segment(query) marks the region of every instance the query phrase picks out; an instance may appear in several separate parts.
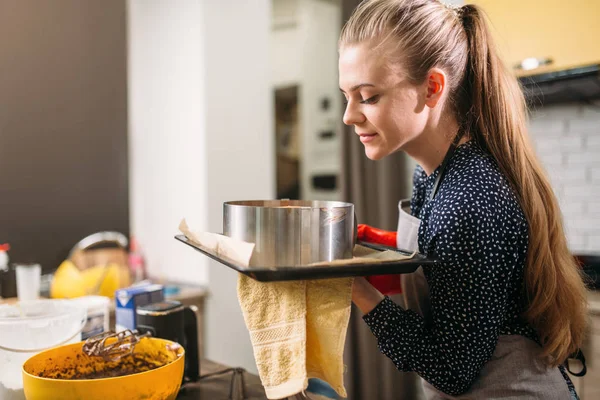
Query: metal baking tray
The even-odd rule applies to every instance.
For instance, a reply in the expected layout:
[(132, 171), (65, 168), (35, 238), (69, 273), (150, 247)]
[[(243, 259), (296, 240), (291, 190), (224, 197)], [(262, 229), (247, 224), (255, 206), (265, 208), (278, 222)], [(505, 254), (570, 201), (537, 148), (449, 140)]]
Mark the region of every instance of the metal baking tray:
[[(219, 256), (207, 249), (190, 242), (185, 235), (175, 235), (176, 239), (218, 262), (258, 281), (266, 282), (334, 278), (394, 274), (413, 273), (419, 266), (432, 265), (439, 262), (435, 259), (429, 258), (421, 254), (415, 254), (414, 258), (398, 261), (394, 261), (366, 264), (342, 266), (295, 266), (263, 267), (257, 266), (245, 267), (228, 258)], [(393, 248), (362, 242), (357, 243), (379, 251), (390, 250), (397, 251), (403, 254), (410, 255), (411, 253)]]

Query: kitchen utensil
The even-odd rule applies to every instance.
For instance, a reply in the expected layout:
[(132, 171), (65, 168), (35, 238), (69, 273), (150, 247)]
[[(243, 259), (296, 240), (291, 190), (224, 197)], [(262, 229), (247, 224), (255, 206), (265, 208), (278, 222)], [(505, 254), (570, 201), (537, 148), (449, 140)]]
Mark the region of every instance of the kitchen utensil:
[[(233, 397), (236, 392), (236, 387), (239, 387), (239, 391), (242, 399), (247, 399), (246, 384), (244, 374), (247, 372), (242, 368), (236, 367), (238, 368), (227, 368), (222, 370), (209, 373), (205, 374), (200, 377), (202, 380), (230, 373), (232, 373), (227, 400), (234, 400), (240, 397)], [(237, 381), (239, 376), (239, 382)]]
[(136, 345), (139, 343), (140, 339), (150, 335), (150, 332), (141, 334), (137, 331), (126, 330), (116, 333), (111, 331), (98, 334), (87, 339), (83, 345), (83, 351), (87, 356), (94, 357), (100, 357), (105, 361), (118, 361), (125, 356), (132, 354)]
[[(101, 357), (87, 357), (83, 351), (82, 342), (53, 348), (28, 359), (23, 366), (22, 371), (26, 400), (56, 400), (75, 399), (98, 400), (147, 400), (151, 399), (174, 400), (179, 392), (184, 369), (185, 349), (178, 344), (167, 340), (145, 337), (136, 344), (132, 355), (124, 357), (116, 362), (105, 362)], [(116, 370), (130, 374), (112, 377), (99, 377), (95, 379), (70, 379), (75, 378), (109, 375)], [(157, 365), (163, 365), (153, 369), (147, 369)], [(39, 375), (48, 376), (43, 378)]]
[(128, 245), (128, 240), (126, 236), (118, 232), (106, 231), (94, 233), (80, 240), (71, 250), (68, 256), (69, 259), (76, 257), (78, 253), (98, 247), (99, 245), (108, 244), (117, 245), (119, 248), (126, 249)]
[(264, 282), (315, 279), (337, 278), (353, 276), (362, 276), (413, 273), (419, 266), (432, 265), (436, 264), (439, 260), (420, 254), (412, 254), (399, 249), (389, 248), (371, 244), (359, 242), (358, 244), (376, 251), (387, 250), (394, 251), (407, 256), (412, 255), (412, 258), (396, 261), (374, 262), (368, 262), (344, 265), (337, 264), (328, 266), (318, 265), (295, 265), (272, 267), (255, 264), (249, 267), (240, 264), (236, 261), (220, 255), (209, 249), (192, 242), (184, 235), (176, 235), (175, 239), (189, 246), (206, 256), (238, 272), (246, 275), (256, 280)]
[[(127, 249), (128, 241), (126, 236), (118, 232), (98, 232), (81, 239), (71, 250), (67, 259), (62, 263), (54, 277), (57, 282), (53, 282), (53, 286), (60, 290), (51, 290), (51, 292), (66, 295), (66, 297), (77, 297), (70, 295), (76, 293), (72, 290), (73, 286), (84, 292), (80, 295), (96, 295), (113, 296), (115, 290), (129, 286), (131, 282), (131, 271), (129, 270)], [(74, 280), (79, 281), (84, 280), (84, 283), (71, 284)], [(67, 267), (71, 270), (68, 274), (63, 272)]]
[(164, 338), (181, 344), (186, 350), (185, 370), (184, 377), (190, 381), (196, 381), (200, 374), (199, 365), (197, 319), (197, 308), (193, 306), (184, 306), (181, 302), (170, 300), (167, 300), (141, 306), (136, 309), (137, 319), (137, 328), (140, 333), (149, 333), (154, 337)]
[(23, 386), (21, 367), (26, 360), (33, 355), (46, 349), (66, 343), (79, 342), (80, 334), (86, 320), (86, 311), (67, 300), (37, 300), (37, 301), (18, 303), (10, 305), (0, 305), (0, 399), (24, 399)]
[(305, 265), (316, 262), (351, 258), (355, 238), (354, 207), (351, 203), (323, 201), (280, 200), (236, 201), (225, 202), (223, 206), (223, 235), (256, 244), (251, 264), (269, 267)]

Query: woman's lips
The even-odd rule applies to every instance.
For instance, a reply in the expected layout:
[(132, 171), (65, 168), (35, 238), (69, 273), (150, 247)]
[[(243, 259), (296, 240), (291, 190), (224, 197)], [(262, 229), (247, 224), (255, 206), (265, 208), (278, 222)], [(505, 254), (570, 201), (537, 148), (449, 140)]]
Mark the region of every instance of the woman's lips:
[(358, 134), (360, 137), (360, 141), (363, 143), (367, 143), (375, 139), (375, 137), (379, 134), (375, 133), (360, 133)]

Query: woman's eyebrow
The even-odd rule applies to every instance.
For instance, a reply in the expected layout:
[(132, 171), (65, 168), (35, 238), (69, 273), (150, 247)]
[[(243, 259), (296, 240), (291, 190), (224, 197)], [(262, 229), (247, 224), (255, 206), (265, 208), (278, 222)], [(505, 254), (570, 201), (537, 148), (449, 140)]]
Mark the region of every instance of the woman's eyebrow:
[[(351, 88), (350, 87), (350, 92), (352, 92), (359, 89), (363, 87), (374, 87), (375, 85), (368, 83), (362, 83), (357, 85), (356, 85)], [(340, 87), (340, 91), (343, 93), (347, 93), (342, 89)]]

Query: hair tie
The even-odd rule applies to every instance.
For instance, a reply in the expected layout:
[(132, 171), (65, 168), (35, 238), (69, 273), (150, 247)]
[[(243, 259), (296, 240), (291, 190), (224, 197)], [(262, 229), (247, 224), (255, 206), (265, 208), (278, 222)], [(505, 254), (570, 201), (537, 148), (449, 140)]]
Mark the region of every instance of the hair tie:
[(447, 3), (440, 1), (440, 3), (444, 5), (444, 6), (455, 14), (461, 21), (464, 13), (464, 9), (463, 5), (459, 5), (451, 3)]

